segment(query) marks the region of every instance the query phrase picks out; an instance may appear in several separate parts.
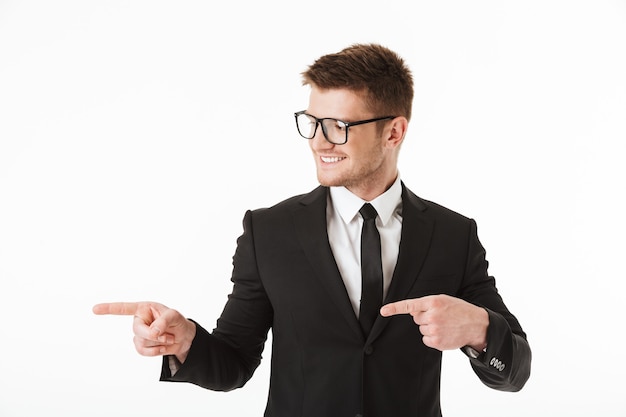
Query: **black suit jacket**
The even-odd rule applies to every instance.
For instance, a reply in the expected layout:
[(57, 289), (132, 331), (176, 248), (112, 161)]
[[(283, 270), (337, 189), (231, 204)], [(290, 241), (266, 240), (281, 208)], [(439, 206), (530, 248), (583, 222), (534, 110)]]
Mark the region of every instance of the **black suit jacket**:
[[(165, 359), (162, 370), (162, 380), (190, 382), (209, 389), (226, 391), (243, 386), (259, 364), (268, 332), (272, 328), (272, 355), (270, 389), (265, 416), (302, 417), (363, 416), (367, 417), (440, 416), (440, 384), (441, 352), (424, 345), (418, 328), (409, 315), (378, 317), (367, 339), (363, 336), (329, 245), (326, 222), (327, 188), (319, 187), (308, 194), (293, 197), (270, 208), (246, 212), (233, 263), (233, 290), (215, 329), (210, 333), (199, 326), (187, 359), (175, 376), (171, 376)], [(385, 303), (435, 294), (448, 294), (487, 308), (490, 320), (487, 351), (477, 359), (470, 359), (474, 371), (485, 384), (499, 390), (515, 391), (522, 388), (530, 373), (530, 349), (521, 326), (505, 305), (488, 273), (484, 250), (478, 239), (474, 221), (433, 203), (420, 199), (402, 184), (403, 220), (398, 259)]]

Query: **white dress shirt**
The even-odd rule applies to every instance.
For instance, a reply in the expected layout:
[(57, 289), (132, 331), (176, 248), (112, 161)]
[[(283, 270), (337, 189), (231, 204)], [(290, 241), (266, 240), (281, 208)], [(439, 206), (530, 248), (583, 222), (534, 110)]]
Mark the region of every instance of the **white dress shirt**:
[[(355, 313), (358, 317), (360, 309), (361, 287), (361, 233), (363, 221), (359, 211), (363, 204), (367, 202), (356, 196), (344, 187), (330, 187), (329, 200), (327, 206), (327, 228), (330, 245), (336, 262)], [(381, 238), (381, 252), (383, 272), (383, 301), (386, 296), (397, 261), (402, 224), (401, 181), (399, 175), (395, 182), (387, 191), (370, 202), (377, 212), (376, 224)]]
[[(360, 208), (366, 202), (352, 193), (344, 187), (330, 187), (327, 208), (327, 229), (331, 248), (355, 313), (358, 317), (360, 309), (361, 285), (361, 268), (360, 243), (363, 220), (359, 213)], [(381, 252), (383, 272), (383, 301), (389, 287), (398, 257), (402, 222), (401, 182), (399, 176), (387, 191), (370, 202), (377, 211), (376, 225), (381, 239)], [(169, 356), (169, 366), (172, 376), (179, 370), (181, 365), (175, 356)]]

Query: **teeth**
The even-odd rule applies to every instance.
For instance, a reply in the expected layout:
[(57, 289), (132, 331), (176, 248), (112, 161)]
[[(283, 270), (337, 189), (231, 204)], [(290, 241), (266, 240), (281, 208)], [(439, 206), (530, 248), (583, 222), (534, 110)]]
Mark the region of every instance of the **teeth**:
[(323, 162), (328, 163), (329, 163), (340, 162), (338, 161), (345, 159), (342, 157), (326, 157), (322, 156), (321, 158)]

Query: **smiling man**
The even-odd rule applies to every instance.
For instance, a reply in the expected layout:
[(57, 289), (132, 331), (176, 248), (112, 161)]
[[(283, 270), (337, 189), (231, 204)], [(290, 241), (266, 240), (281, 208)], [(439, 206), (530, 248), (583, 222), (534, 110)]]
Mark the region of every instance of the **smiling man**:
[(259, 365), (269, 329), (273, 333), (270, 389), (265, 416), (303, 417), (362, 416), (369, 417), (440, 416), (440, 379), (442, 351), (458, 349), (465, 354), (479, 379), (488, 386), (502, 391), (519, 391), (530, 375), (531, 351), (519, 322), (508, 310), (487, 271), (488, 264), (473, 220), (413, 194), (399, 178), (398, 157), (411, 117), (413, 86), (411, 73), (398, 54), (379, 44), (359, 44), (319, 58), (303, 74), (303, 83), (311, 87), (308, 109), (294, 113), (299, 134), (310, 142), (320, 186), (307, 194), (296, 196), (270, 207), (246, 212), (233, 261), (233, 290), (212, 333), (172, 309), (157, 303), (107, 303), (94, 306), (94, 313), (134, 315), (135, 348), (144, 356), (164, 355), (161, 380), (190, 382), (209, 389), (226, 391), (244, 386)]

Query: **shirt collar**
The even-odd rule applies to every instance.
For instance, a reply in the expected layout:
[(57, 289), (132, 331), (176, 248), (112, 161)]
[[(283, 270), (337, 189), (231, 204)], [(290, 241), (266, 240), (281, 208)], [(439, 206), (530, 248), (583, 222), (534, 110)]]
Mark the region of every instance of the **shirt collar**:
[[(330, 195), (333, 205), (345, 223), (349, 223), (357, 216), (360, 209), (366, 201), (357, 196), (344, 187), (330, 187)], [(383, 226), (385, 226), (401, 203), (401, 194), (402, 190), (400, 177), (399, 174), (395, 181), (389, 189), (379, 196), (369, 202), (376, 210)]]

